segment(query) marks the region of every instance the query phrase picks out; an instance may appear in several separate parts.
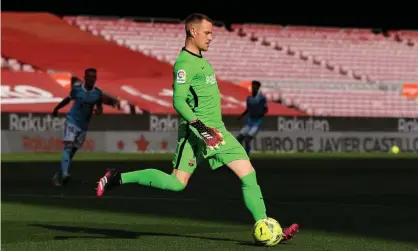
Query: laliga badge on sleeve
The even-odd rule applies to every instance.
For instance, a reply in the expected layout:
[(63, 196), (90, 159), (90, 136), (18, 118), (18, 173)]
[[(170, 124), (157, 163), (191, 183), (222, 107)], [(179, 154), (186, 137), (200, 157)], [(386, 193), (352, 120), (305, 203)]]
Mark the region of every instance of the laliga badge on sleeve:
[(186, 71), (182, 69), (181, 68), (178, 72), (177, 70), (177, 75), (176, 82), (179, 83), (186, 83)]

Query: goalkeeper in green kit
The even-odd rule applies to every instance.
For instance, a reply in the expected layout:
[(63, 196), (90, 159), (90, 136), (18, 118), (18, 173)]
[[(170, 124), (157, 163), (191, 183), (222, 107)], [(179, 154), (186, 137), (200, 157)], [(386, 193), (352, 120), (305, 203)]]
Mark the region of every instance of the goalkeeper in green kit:
[[(233, 171), (242, 181), (242, 189), (245, 205), (251, 213), (255, 221), (267, 218), (265, 205), (260, 187), (257, 182), (256, 173), (245, 150), (232, 134), (228, 132), (222, 120), (220, 93), (214, 71), (210, 63), (200, 53), (208, 50), (212, 37), (212, 20), (203, 14), (192, 14), (185, 21), (186, 38), (185, 45), (180, 52), (174, 65), (173, 80), (173, 105), (180, 116), (177, 147), (173, 161), (173, 172), (169, 174), (156, 169), (147, 169), (123, 173), (118, 173), (115, 169), (107, 170), (104, 176), (99, 180), (96, 191), (98, 197), (102, 196), (106, 190), (123, 184), (135, 183), (160, 189), (178, 192), (184, 190), (189, 180), (200, 161), (206, 159), (213, 170), (225, 165)], [(287, 228), (283, 229), (284, 236), (283, 240), (289, 240), (294, 237), (299, 227), (296, 223)]]

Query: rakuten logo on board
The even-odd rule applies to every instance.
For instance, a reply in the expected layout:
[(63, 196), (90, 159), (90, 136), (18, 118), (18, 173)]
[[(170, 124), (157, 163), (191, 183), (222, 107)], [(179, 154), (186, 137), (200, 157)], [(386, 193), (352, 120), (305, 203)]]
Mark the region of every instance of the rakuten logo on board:
[(65, 118), (52, 117), (52, 116), (48, 114), (44, 115), (34, 115), (30, 113), (26, 115), (23, 115), (12, 113), (9, 116), (9, 130), (14, 131), (34, 131), (38, 132), (53, 131), (64, 131)]

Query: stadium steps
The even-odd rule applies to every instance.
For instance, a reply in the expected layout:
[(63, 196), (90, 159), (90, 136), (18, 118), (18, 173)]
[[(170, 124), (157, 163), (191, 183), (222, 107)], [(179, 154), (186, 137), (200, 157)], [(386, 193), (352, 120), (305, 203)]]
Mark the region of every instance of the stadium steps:
[(2, 55), (1, 60), (1, 69), (4, 70), (16, 71), (33, 72), (40, 71), (42, 70), (38, 69), (32, 65), (23, 63), (16, 59), (12, 58), (4, 57)]
[[(310, 114), (322, 116), (375, 116), (414, 117), (418, 115), (418, 105), (417, 100), (407, 100), (400, 95), (401, 91), (401, 86), (399, 83), (381, 84), (380, 81), (372, 81), (365, 75), (355, 77), (354, 73), (346, 68), (339, 66), (340, 74), (348, 75), (349, 80), (331, 83), (324, 83), (316, 79), (291, 81), (284, 80), (268, 81), (263, 82), (265, 88), (273, 89), (275, 86), (280, 91), (273, 93), (266, 93), (271, 99), (278, 100), (288, 106), (294, 106)], [(256, 29), (248, 32), (248, 30), (242, 29), (243, 25), (234, 25), (233, 30), (240, 36), (247, 37), (264, 45), (280, 51), (289, 56), (323, 66), (325, 68), (330, 69), (329, 62), (324, 58), (319, 59), (315, 62), (315, 55), (310, 55), (294, 47), (292, 44), (282, 45), (270, 41), (265, 37), (257, 36), (257, 30), (278, 32), (282, 28), (279, 26), (263, 25), (265, 26), (256, 25)], [(331, 94), (327, 91), (330, 90)]]
[[(184, 29), (182, 25), (178, 23), (166, 23), (138, 22), (128, 19), (100, 18), (95, 18), (79, 16), (65, 16), (64, 20), (84, 31), (118, 44), (119, 46), (126, 47), (133, 51), (146, 55), (154, 59), (173, 65), (180, 50), (184, 45)], [(225, 60), (222, 55), (215, 47), (214, 52), (205, 53), (206, 56), (214, 66), (218, 78), (228, 82), (236, 82), (240, 81), (239, 74), (247, 74), (249, 79), (251, 75), (246, 72), (249, 70), (243, 69), (237, 74), (235, 68), (231, 70), (231, 60)], [(227, 43), (227, 47), (222, 48), (222, 45), (228, 40), (237, 38), (232, 32), (228, 32), (224, 27), (215, 27), (215, 32), (221, 40), (216, 43), (221, 46), (220, 50), (224, 52), (230, 50), (231, 43)], [(234, 57), (241, 56), (242, 49), (225, 55), (229, 58)], [(238, 38), (240, 42), (252, 46), (254, 45), (249, 41)], [(243, 61), (239, 58), (235, 58), (235, 62)], [(295, 106), (290, 109), (298, 110)], [(259, 47), (266, 50), (263, 46)]]
[[(366, 75), (356, 72), (341, 65), (336, 64), (323, 57), (306, 52), (298, 47), (297, 41), (291, 41), (287, 42), (283, 41), (278, 41), (279, 39), (278, 35), (284, 28), (279, 25), (249, 25), (246, 24), (242, 25), (234, 25), (235, 30), (239, 36), (249, 36), (251, 40), (260, 41), (261, 44), (272, 47), (276, 50), (280, 51), (286, 55), (293, 57), (325, 69), (347, 77), (347, 80), (361, 81), (364, 83), (370, 83), (370, 79), (368, 79)], [(308, 27), (303, 28), (308, 30), (314, 28)]]
[[(124, 77), (125, 78), (150, 77), (171, 76), (171, 67), (169, 64), (154, 60), (140, 53), (134, 53), (130, 50), (82, 31), (76, 27), (69, 25), (59, 17), (46, 13), (22, 13), (4, 12), (2, 15), (2, 55), (8, 57), (17, 59), (21, 61), (38, 67), (44, 70), (50, 69), (54, 69), (58, 71), (68, 71), (80, 77), (84, 76), (84, 69), (94, 66), (101, 72), (101, 77), (108, 79)], [(119, 60), (114, 59), (123, 59), (123, 63)], [(141, 67), (137, 67), (140, 62)]]
[(396, 31), (392, 30), (388, 32), (388, 38), (397, 43), (400, 43), (406, 46), (418, 48), (418, 31), (402, 30)]
[[(380, 91), (376, 85), (366, 85), (364, 81), (355, 81), (346, 75), (327, 69), (324, 59), (318, 64), (299, 59), (305, 56), (295, 50), (293, 54), (290, 50), (274, 50), (275, 46), (269, 45), (262, 40), (254, 41), (251, 37), (241, 36), (235, 32), (230, 32), (222, 27), (215, 27), (215, 39), (211, 46), (211, 50), (205, 54), (212, 64), (220, 77), (238, 84), (244, 79), (260, 79), (266, 84), (263, 90), (269, 99), (283, 104), (290, 107), (295, 107), (311, 115), (328, 116), (347, 116), (396, 117), (401, 116), (406, 117), (415, 116), (417, 112), (414, 112), (415, 103), (404, 100), (396, 93), (389, 92), (385, 93)], [(118, 44), (167, 63), (173, 64), (178, 53), (184, 42), (184, 34), (183, 25), (176, 23), (166, 23), (136, 22), (132, 20), (118, 19), (98, 19), (86, 17), (64, 17), (67, 22), (95, 35)], [(327, 91), (332, 85), (334, 90)]]
[(418, 47), (406, 47), (398, 43), (394, 43), (389, 39), (380, 34), (374, 34), (371, 30), (363, 29), (347, 29), (312, 27), (307, 27), (267, 25), (244, 24), (235, 28), (240, 27), (242, 31), (274, 45), (278, 49), (282, 50), (289, 55), (294, 55), (302, 60), (310, 62), (314, 64), (318, 64), (327, 69), (347, 76), (354, 81), (362, 81), (368, 83), (401, 83), (418, 79), (418, 57), (413, 56), (418, 52)]
[[(166, 114), (175, 112), (172, 106), (163, 102), (171, 102), (171, 98), (161, 94), (162, 90), (171, 88), (172, 72), (172, 64), (164, 62), (130, 49), (125, 46), (119, 46), (115, 43), (83, 31), (78, 27), (70, 25), (60, 17), (47, 13), (22, 13), (4, 12), (2, 16), (2, 56), (10, 58), (14, 58), (27, 64), (34, 65), (45, 71), (52, 69), (61, 72), (68, 72), (79, 78), (84, 77), (84, 69), (92, 67), (98, 69), (101, 88), (106, 93), (123, 98), (149, 112)], [(228, 106), (223, 106), (223, 112), (242, 112), (240, 108), (230, 104), (237, 101), (231, 99), (236, 98), (244, 100), (246, 93), (243, 89), (219, 78), (219, 88), (225, 92), (223, 100)], [(279, 104), (269, 104), (272, 114), (303, 115), (302, 113)], [(126, 85), (134, 86), (145, 93), (126, 90)], [(154, 86), (150, 86), (149, 82), (154, 82)]]
[[(297, 59), (289, 57), (248, 39), (248, 38), (236, 36), (236, 34), (228, 31), (223, 27), (214, 27), (215, 40), (211, 43), (211, 49), (205, 55), (214, 67), (217, 75), (223, 79), (237, 83), (243, 80), (254, 79), (267, 80), (286, 79), (310, 79), (314, 76), (323, 81), (333, 82), (345, 79), (338, 74), (332, 73), (314, 66), (307, 64), (301, 64)], [(99, 19), (76, 17), (64, 17), (67, 21), (83, 30), (91, 32), (93, 34), (104, 37), (107, 41), (113, 41), (118, 44), (153, 57), (159, 60), (173, 64), (180, 48), (184, 46), (184, 29), (182, 25), (178, 23), (167, 23), (135, 22), (131, 20)]]

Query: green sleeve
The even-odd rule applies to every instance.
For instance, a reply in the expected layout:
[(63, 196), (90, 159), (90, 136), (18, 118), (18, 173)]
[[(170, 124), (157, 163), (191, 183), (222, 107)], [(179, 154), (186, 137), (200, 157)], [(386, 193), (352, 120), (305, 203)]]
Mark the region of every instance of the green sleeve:
[(179, 114), (181, 116), (188, 122), (195, 120), (197, 118), (190, 107), (186, 101), (187, 96), (190, 89), (191, 81), (193, 77), (193, 71), (190, 66), (184, 63), (179, 62), (175, 64), (174, 71), (173, 96), (173, 105), (175, 109)]

